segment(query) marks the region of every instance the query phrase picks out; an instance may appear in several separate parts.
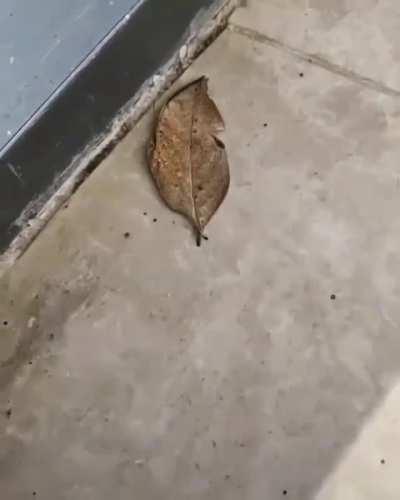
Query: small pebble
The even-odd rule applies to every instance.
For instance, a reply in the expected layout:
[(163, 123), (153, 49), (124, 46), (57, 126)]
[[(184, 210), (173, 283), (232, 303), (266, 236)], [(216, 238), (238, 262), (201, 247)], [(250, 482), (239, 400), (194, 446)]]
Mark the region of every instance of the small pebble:
[(179, 51), (179, 56), (181, 61), (185, 59), (187, 54), (187, 46), (185, 45), (183, 45)]
[(27, 325), (29, 329), (33, 328), (33, 326), (34, 326), (36, 322), (36, 318), (33, 316), (28, 320), (28, 324)]

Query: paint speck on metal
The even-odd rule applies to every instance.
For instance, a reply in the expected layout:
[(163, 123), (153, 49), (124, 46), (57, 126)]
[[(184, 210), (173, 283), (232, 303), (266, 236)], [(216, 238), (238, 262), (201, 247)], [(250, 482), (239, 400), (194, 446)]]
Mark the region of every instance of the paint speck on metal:
[(7, 166), (8, 168), (15, 177), (17, 178), (21, 185), (24, 185), (24, 182), (22, 177), (18, 170), (18, 167), (14, 167), (11, 163), (7, 163)]
[(79, 20), (83, 18), (93, 7), (93, 5), (92, 4), (88, 4), (76, 17), (75, 20)]
[(56, 39), (55, 41), (49, 48), (41, 58), (40, 61), (43, 64), (59, 45), (60, 43), (60, 39)]

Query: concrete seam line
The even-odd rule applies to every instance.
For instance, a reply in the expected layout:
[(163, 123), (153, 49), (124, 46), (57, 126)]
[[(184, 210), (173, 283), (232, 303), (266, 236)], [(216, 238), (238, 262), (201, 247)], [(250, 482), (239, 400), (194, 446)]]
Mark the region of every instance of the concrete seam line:
[(400, 90), (389, 87), (380, 82), (359, 74), (353, 71), (329, 61), (318, 55), (311, 53), (305, 52), (289, 45), (277, 39), (261, 33), (253, 29), (230, 23), (228, 27), (229, 31), (238, 35), (282, 51), (299, 59), (315, 65), (330, 72), (340, 76), (360, 85), (382, 94), (392, 97), (400, 97)]

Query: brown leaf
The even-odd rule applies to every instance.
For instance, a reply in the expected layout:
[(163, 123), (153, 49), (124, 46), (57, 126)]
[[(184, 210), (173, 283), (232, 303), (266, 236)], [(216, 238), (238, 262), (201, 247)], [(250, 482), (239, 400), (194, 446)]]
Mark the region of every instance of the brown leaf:
[(161, 110), (155, 130), (154, 141), (151, 146), (150, 169), (161, 196), (171, 209), (186, 216), (196, 230), (198, 246), (203, 236), (203, 230), (224, 199), (229, 187), (229, 167), (224, 144), (215, 135), (224, 129), (224, 122), (216, 106), (207, 94), (207, 79), (203, 77), (186, 86), (171, 98)]

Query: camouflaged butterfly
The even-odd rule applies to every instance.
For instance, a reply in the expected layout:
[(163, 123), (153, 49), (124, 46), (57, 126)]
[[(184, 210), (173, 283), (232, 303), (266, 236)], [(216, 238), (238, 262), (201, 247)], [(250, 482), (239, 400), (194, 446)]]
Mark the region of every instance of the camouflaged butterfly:
[(230, 178), (228, 161), (225, 146), (216, 135), (224, 129), (224, 122), (215, 104), (208, 95), (207, 79), (203, 77), (186, 86), (169, 99), (160, 112), (150, 147), (149, 165), (154, 180), (163, 199), (171, 209), (185, 216), (192, 224), (196, 232), (198, 246), (200, 246), (202, 238), (207, 239), (204, 235), (204, 229), (225, 198), (229, 187)]

